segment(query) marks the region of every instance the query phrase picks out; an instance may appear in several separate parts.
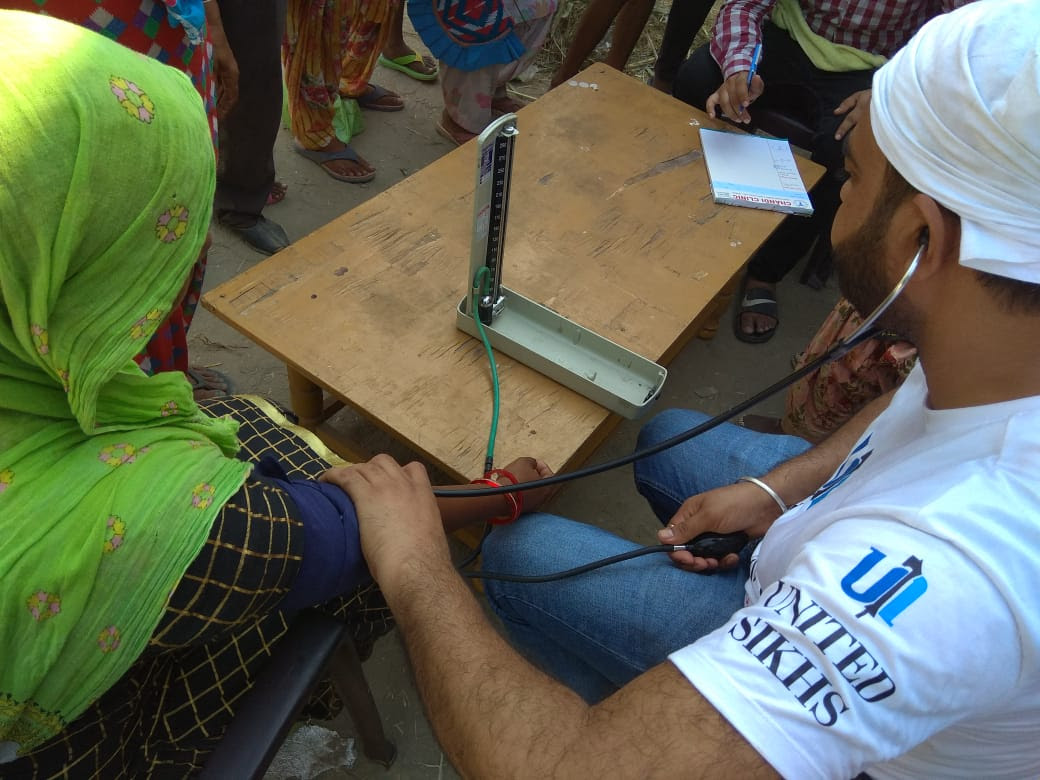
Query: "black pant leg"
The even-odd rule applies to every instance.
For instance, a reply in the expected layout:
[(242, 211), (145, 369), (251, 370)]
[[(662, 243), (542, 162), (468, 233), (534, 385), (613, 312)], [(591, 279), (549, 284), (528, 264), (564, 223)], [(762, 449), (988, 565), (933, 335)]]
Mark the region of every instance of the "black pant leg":
[(708, 43), (696, 49), (679, 68), (673, 83), (673, 95), (680, 100), (699, 109), (704, 110), (708, 97), (717, 90), (722, 81), (721, 70), (711, 55)]
[(230, 115), (221, 121), (220, 164), (215, 202), (218, 214), (238, 223), (250, 224), (263, 210), (275, 176), (273, 150), (281, 119), (282, 107), (282, 91), (281, 44), (285, 29), (286, 0), (219, 0), (224, 29), (239, 67), (239, 98)]
[(829, 171), (810, 194), (814, 209), (812, 217), (787, 216), (753, 256), (748, 265), (748, 274), (761, 281), (777, 283), (789, 272), (810, 249), (817, 238), (826, 242), (829, 249), (830, 227), (839, 204), (840, 183)]
[(843, 164), (842, 142), (835, 139), (834, 134), (844, 117), (835, 115), (834, 110), (844, 99), (855, 92), (870, 88), (873, 71), (869, 70), (838, 73), (825, 72), (812, 68), (807, 85), (816, 98), (819, 108), (815, 123), (811, 152), (814, 161), (826, 167), (825, 175), (810, 193), (815, 212), (810, 218), (788, 217), (759, 250), (749, 264), (750, 275), (763, 281), (777, 282), (785, 276), (812, 247), (814, 240), (818, 242), (813, 256), (823, 258), (830, 254), (830, 232), (834, 217), (840, 204)]
[(668, 16), (655, 69), (656, 76), (667, 82), (674, 83), (679, 69), (688, 56), (690, 47), (713, 5), (713, 0), (673, 0)]

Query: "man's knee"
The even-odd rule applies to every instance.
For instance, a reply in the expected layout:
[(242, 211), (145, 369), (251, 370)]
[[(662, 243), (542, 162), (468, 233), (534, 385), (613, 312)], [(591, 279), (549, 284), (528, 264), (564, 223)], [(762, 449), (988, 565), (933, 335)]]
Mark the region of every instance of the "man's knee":
[[(568, 543), (579, 524), (565, 518), (541, 512), (536, 512), (524, 516), (514, 523), (496, 527), (485, 539), (481, 548), (482, 570), (489, 572), (521, 575), (554, 570), (559, 567), (560, 546)], [(487, 589), (489, 597), (496, 586), (488, 580)]]
[(673, 85), (673, 96), (699, 109), (703, 110), (709, 97), (718, 89), (722, 82), (722, 73), (710, 52), (709, 45), (705, 44), (697, 49), (680, 67)]
[[(515, 574), (528, 574), (532, 556), (536, 556), (544, 541), (534, 527), (538, 524), (528, 522), (538, 516), (528, 516), (513, 524), (494, 528), (484, 540), (481, 549), (481, 570), (485, 572)], [(508, 616), (508, 608), (503, 599), (510, 586), (510, 583), (488, 580), (483, 582), (485, 594), (493, 610), (503, 619)]]
[[(687, 484), (691, 469), (691, 444), (685, 444), (666, 449), (656, 454), (638, 459), (633, 465), (634, 477), (637, 491), (646, 498), (657, 517), (663, 522), (667, 522), (684, 499), (688, 497)], [(655, 416), (641, 429), (637, 441), (637, 449), (641, 450), (655, 446), (686, 432), (708, 419), (707, 415), (690, 410), (678, 409), (668, 409)]]
[[(696, 411), (677, 408), (664, 410), (656, 415), (640, 429), (637, 441), (637, 449), (641, 450), (647, 447), (653, 446), (687, 431), (709, 419), (708, 415)], [(641, 460), (636, 462), (637, 467)]]
[(525, 517), (517, 522), (509, 525), (496, 527), (484, 540), (481, 551), (483, 567), (490, 571), (512, 571), (532, 555), (536, 555), (539, 548), (540, 526), (538, 513)]
[[(483, 542), (481, 568), (486, 573), (529, 576), (564, 571), (586, 563), (599, 557), (606, 557), (618, 553), (617, 544), (626, 544), (617, 537), (599, 528), (547, 513), (536, 512), (524, 516), (515, 523), (496, 527)], [(553, 590), (527, 584), (489, 579), (484, 581), (485, 592), (492, 607), (502, 619), (517, 622), (527, 622), (516, 615), (512, 602), (516, 596), (524, 603), (543, 603), (540, 599), (553, 597)]]

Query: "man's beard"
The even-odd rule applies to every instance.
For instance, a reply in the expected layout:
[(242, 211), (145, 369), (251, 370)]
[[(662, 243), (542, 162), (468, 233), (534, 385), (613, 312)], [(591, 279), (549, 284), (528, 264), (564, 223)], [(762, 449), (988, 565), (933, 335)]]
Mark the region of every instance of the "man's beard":
[[(861, 228), (852, 235), (833, 247), (832, 252), (841, 292), (865, 319), (881, 304), (895, 286), (895, 282), (885, 278), (882, 260), (885, 228), (876, 207)], [(876, 322), (874, 327), (883, 327), (906, 338), (910, 337), (912, 319), (907, 309), (897, 297)]]

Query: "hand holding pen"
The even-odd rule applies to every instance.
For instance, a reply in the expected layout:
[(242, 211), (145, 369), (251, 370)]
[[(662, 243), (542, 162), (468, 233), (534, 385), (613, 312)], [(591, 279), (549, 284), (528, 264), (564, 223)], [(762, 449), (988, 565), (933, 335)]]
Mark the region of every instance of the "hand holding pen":
[(706, 112), (711, 116), (718, 116), (717, 111), (735, 123), (750, 123), (750, 116), (747, 111), (748, 106), (761, 95), (764, 89), (764, 82), (757, 72), (762, 52), (762, 46), (760, 42), (754, 47), (749, 70), (735, 73), (724, 81), (718, 90), (709, 97), (706, 106)]
[[(757, 74), (757, 71), (761, 57), (762, 48), (762, 44), (758, 43), (754, 48), (750, 68), (747, 75), (746, 87), (747, 97), (745, 101), (741, 103), (742, 113), (746, 113), (747, 108), (753, 100), (752, 95), (752, 88), (753, 82)], [(759, 83), (761, 83), (761, 77), (759, 77)]]

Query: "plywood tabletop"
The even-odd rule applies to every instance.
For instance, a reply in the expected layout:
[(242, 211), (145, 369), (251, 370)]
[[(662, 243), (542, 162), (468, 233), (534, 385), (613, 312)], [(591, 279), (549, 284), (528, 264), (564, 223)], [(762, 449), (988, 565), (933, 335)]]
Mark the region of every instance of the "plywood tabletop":
[[(699, 126), (722, 126), (688, 106), (601, 64), (578, 75), (589, 87), (560, 86), (519, 112), (503, 275), (505, 285), (637, 353), (666, 364), (694, 334), (699, 315), (779, 223), (781, 214), (714, 204), (698, 139)], [(476, 146), (468, 143), (204, 296), (204, 305), (245, 335), (457, 477), (473, 477), (481, 471), (491, 411), (489, 373), (482, 345), (455, 328), (455, 308), (467, 290)], [(536, 454), (558, 468), (581, 462), (615, 422), (605, 409), (499, 353), (502, 401), (496, 464), (524, 454)], [(799, 157), (798, 165), (808, 188), (818, 180), (823, 168)]]

